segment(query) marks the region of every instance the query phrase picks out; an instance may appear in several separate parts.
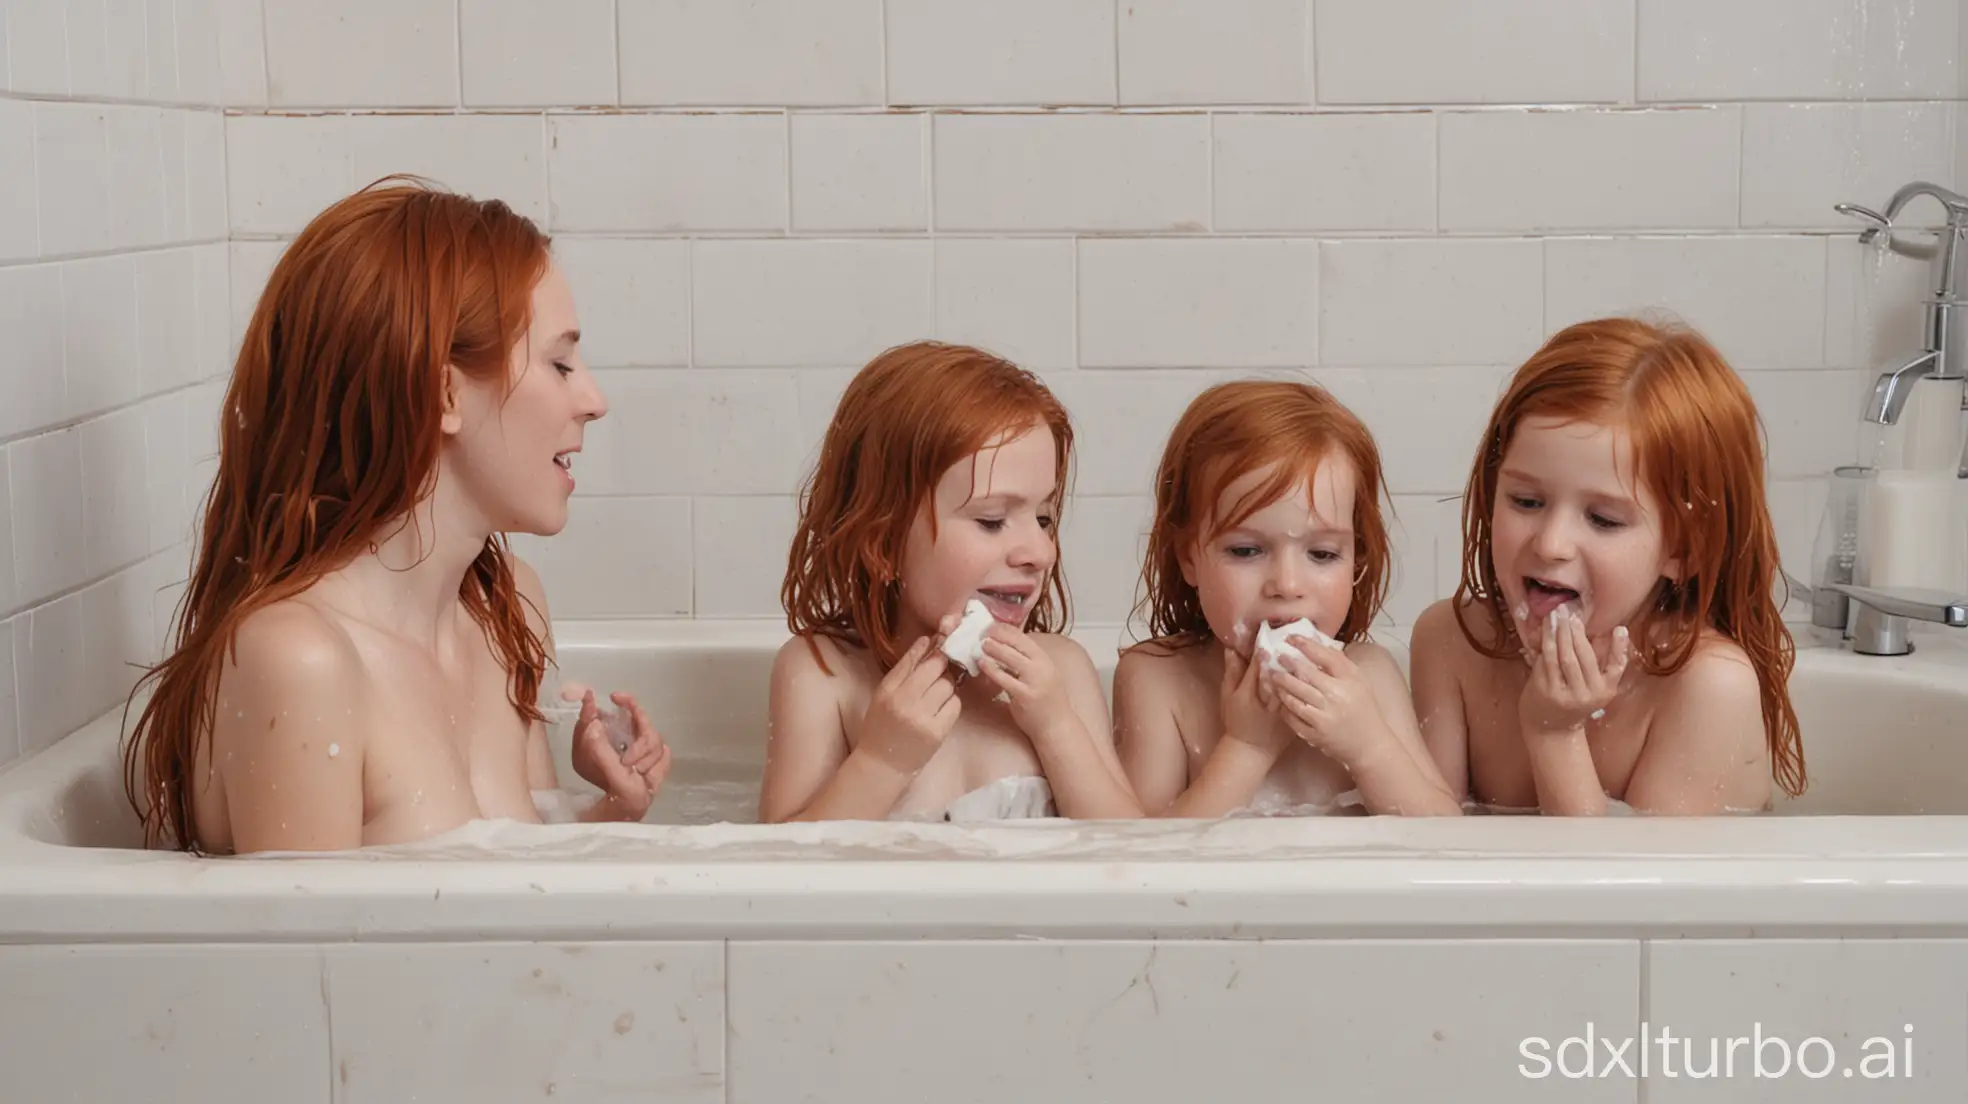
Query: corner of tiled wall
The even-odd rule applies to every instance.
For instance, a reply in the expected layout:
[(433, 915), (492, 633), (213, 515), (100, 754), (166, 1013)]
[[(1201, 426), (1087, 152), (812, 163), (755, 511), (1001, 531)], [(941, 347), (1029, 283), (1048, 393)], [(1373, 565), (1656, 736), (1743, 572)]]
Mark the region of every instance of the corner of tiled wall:
[(0, 760), (41, 746), (129, 684), (117, 660), (153, 653), (184, 558), (185, 521), (211, 475), (212, 419), (233, 342), (284, 242), (334, 198), (387, 173), (410, 171), (514, 204), (554, 233), (613, 412), (591, 430), (569, 529), (521, 546), (541, 563), (557, 617), (773, 617), (796, 486), (848, 373), (885, 345), (925, 335), (990, 345), (1043, 373), (1072, 409), (1084, 442), (1063, 539), (1082, 621), (1118, 622), (1130, 607), (1151, 467), (1167, 427), (1200, 386), (1235, 374), (1305, 371), (1363, 414), (1386, 455), (1401, 544), (1389, 635), (1454, 583), (1458, 494), (1481, 415), (1504, 377), (1552, 328), (1592, 313), (1665, 307), (1705, 328), (1746, 375), (1769, 429), (1773, 505), (1787, 558), (1808, 554), (1827, 470), (1856, 449), (1856, 408), (1871, 370), (1916, 337), (1917, 264), (1872, 264), (1832, 203), (1879, 203), (1910, 178), (1968, 179), (1968, 0), (1127, 0), (769, 0), (747, 5), (615, 0), (7, 0), (0, 56), (0, 324), (18, 358), (0, 378)]
[(219, 0), (7, 0), (0, 18), (0, 328), (8, 353), (0, 368), (0, 763), (36, 751), (121, 699), (144, 664), (154, 661), (174, 584), (182, 579), (195, 496), (193, 477), (211, 416), (193, 401), (202, 384), (224, 373), (228, 277)]

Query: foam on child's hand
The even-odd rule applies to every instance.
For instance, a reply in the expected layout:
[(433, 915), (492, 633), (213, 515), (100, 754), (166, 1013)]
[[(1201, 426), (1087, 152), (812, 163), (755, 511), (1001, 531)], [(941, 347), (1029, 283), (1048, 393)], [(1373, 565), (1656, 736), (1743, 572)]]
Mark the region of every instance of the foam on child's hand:
[(1261, 656), (1264, 667), (1274, 671), (1283, 671), (1281, 657), (1287, 653), (1301, 654), (1289, 641), (1295, 637), (1304, 637), (1336, 650), (1342, 646), (1337, 641), (1322, 632), (1307, 619), (1301, 618), (1288, 624), (1274, 628), (1267, 623), (1259, 627), (1255, 647), (1256, 653)]
[(942, 651), (952, 661), (962, 666), (969, 675), (976, 676), (979, 672), (979, 664), (984, 655), (983, 646), (984, 638), (994, 619), (986, 606), (979, 599), (970, 599), (966, 604), (960, 622), (943, 642)]

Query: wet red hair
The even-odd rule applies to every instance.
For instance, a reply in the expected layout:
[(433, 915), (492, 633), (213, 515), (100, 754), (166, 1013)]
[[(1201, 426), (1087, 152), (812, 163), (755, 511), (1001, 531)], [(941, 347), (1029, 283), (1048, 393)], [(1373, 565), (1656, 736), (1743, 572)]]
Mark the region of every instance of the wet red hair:
[[(1353, 517), (1355, 576), (1348, 613), (1335, 639), (1344, 643), (1363, 638), (1385, 600), (1390, 581), (1390, 545), (1381, 506), (1385, 480), (1376, 443), (1363, 423), (1323, 388), (1303, 382), (1250, 380), (1221, 383), (1204, 391), (1191, 402), (1169, 436), (1156, 476), (1154, 520), (1149, 534), (1141, 581), (1142, 596), (1133, 615), (1147, 623), (1154, 645), (1174, 651), (1212, 639), (1198, 590), (1183, 577), (1180, 552), (1234, 527), (1299, 486), (1311, 487), (1322, 462), (1335, 451), (1347, 456), (1356, 474)], [(1271, 466), (1272, 475), (1237, 501), (1224, 517), (1212, 517), (1220, 496), (1237, 480)]]
[[(1799, 725), (1786, 688), (1796, 649), (1774, 593), (1780, 572), (1776, 540), (1766, 501), (1759, 415), (1743, 381), (1712, 345), (1695, 330), (1625, 318), (1610, 318), (1574, 324), (1555, 335), (1517, 371), (1483, 434), (1463, 503), (1463, 564), (1454, 604), (1463, 634), (1477, 650), (1494, 658), (1515, 658), (1521, 645), (1497, 580), (1490, 546), (1500, 467), (1518, 428), (1527, 418), (1538, 417), (1625, 427), (1641, 479), (1661, 506), (1664, 547), (1683, 564), (1681, 580), (1663, 579), (1631, 628), (1633, 640), (1657, 645), (1635, 650), (1643, 669), (1654, 675), (1672, 675), (1692, 659), (1704, 629), (1714, 629), (1743, 648), (1756, 673), (1774, 777), (1789, 795), (1801, 794), (1806, 781)], [(1460, 611), (1471, 602), (1483, 602), (1500, 632), (1494, 641), (1480, 641)]]
[[(207, 497), (197, 554), (177, 615), (172, 653), (140, 682), (155, 685), (125, 748), (125, 790), (143, 823), (146, 843), (203, 851), (193, 812), (191, 781), (202, 741), (211, 733), (219, 677), (239, 626), (257, 611), (297, 595), (362, 552), (429, 494), (437, 470), (449, 366), (479, 381), (508, 379), (511, 352), (530, 324), (530, 294), (548, 265), (549, 238), (508, 206), (387, 179), (334, 204), (312, 220), (278, 260), (248, 324), (219, 416), (220, 444), (216, 477)], [(472, 564), (459, 594), (510, 675), (508, 693), (515, 708), (531, 720), (546, 658), (543, 641), (530, 629), (502, 538), (494, 535)]]
[[(1055, 507), (1053, 533), (1056, 542), (1069, 475), (1073, 431), (1065, 409), (1034, 374), (976, 347), (919, 341), (890, 349), (873, 359), (849, 382), (823, 440), (817, 463), (801, 489), (799, 514), (781, 592), (791, 632), (807, 637), (826, 636), (851, 646), (868, 648), (884, 670), (894, 665), (904, 649), (897, 632), (900, 563), (913, 521), (930, 506), (936, 484), (947, 471), (1008, 432), (1014, 438), (1042, 424), (1053, 434), (1059, 502)], [(1030, 632), (1062, 632), (1071, 619), (1062, 566), (1056, 562), (1025, 624)]]

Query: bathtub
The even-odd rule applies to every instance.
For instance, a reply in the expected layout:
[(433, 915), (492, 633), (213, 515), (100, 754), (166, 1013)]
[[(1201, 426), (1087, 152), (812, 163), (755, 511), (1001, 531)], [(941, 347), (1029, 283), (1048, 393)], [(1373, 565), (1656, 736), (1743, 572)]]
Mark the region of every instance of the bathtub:
[[(142, 851), (120, 787), (119, 710), (0, 774), (0, 1101), (554, 1101), (1285, 1100), (1615, 1100), (1744, 1099), (1959, 1099), (1968, 1079), (1968, 641), (1922, 633), (1916, 655), (1885, 660), (1807, 644), (1792, 680), (1813, 786), (1770, 816), (1704, 819), (1362, 818), (1124, 823), (565, 826), (458, 834), (438, 858), (392, 849), (317, 858), (204, 860)], [(657, 821), (740, 800), (760, 766), (769, 668), (784, 628), (763, 622), (570, 623), (557, 628), (565, 676), (639, 693), (678, 757)], [(1110, 679), (1119, 630), (1095, 626), (1076, 633)], [(1700, 1066), (1716, 1042), (1732, 1065), (1695, 1080), (1679, 1046)]]

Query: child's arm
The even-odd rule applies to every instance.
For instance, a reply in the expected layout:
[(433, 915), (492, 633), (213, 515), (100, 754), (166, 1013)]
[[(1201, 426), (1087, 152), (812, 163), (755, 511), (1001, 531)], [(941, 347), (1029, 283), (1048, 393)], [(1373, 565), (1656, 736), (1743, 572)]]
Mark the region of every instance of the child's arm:
[(1395, 660), (1385, 648), (1363, 641), (1346, 649), (1372, 692), (1379, 714), (1394, 740), (1381, 743), (1381, 755), (1368, 754), (1351, 774), (1371, 812), (1410, 815), (1455, 816), (1462, 813), (1459, 797), (1445, 779), (1422, 738), (1409, 688)]
[(766, 766), (761, 783), (760, 819), (764, 824), (793, 820), (886, 819), (957, 719), (959, 708), (952, 683), (943, 674), (947, 659), (930, 649), (931, 637), (920, 638), (885, 676), (871, 699), (856, 748), (849, 748), (834, 677), (820, 667), (806, 638), (796, 636), (781, 647), (774, 664), (770, 692)]
[[(1219, 738), (1192, 785), (1188, 775), (1188, 757), (1175, 716), (1176, 683), (1160, 658), (1140, 653), (1123, 654), (1115, 674), (1115, 702), (1123, 763), (1148, 816), (1217, 818), (1247, 807), (1292, 738), (1273, 712), (1256, 702), (1257, 665), (1248, 663), (1226, 648), (1223, 714), (1228, 731)], [(1256, 719), (1252, 731), (1241, 731), (1233, 716)], [(1232, 702), (1241, 690), (1249, 708), (1239, 709)]]
[(1626, 802), (1638, 811), (1678, 815), (1712, 815), (1733, 810), (1760, 810), (1769, 803), (1772, 785), (1759, 686), (1755, 672), (1739, 649), (1727, 645), (1701, 650), (1682, 670), (1668, 679), (1663, 702), (1651, 722), (1645, 745), (1624, 792)]
[(1115, 752), (1111, 725), (1098, 675), (1084, 649), (1067, 637), (1025, 633), (999, 624), (987, 634), (982, 672), (1009, 696), (1013, 717), (1031, 740), (1061, 815), (1076, 819), (1132, 819), (1144, 814)]
[(1452, 599), (1435, 602), (1418, 618), (1410, 639), (1410, 663), (1412, 679), (1412, 709), (1421, 739), (1452, 795), (1460, 802), (1469, 798), (1468, 737), (1462, 699), (1449, 651), (1459, 636)]

